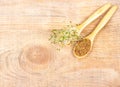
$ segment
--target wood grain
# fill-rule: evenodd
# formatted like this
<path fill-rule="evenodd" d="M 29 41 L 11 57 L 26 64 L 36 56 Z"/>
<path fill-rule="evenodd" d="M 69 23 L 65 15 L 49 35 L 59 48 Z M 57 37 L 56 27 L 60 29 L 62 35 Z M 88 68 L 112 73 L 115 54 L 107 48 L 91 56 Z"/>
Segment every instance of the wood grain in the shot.
<path fill-rule="evenodd" d="M 57 51 L 55 46 L 51 45 L 48 40 L 51 29 L 59 29 L 70 21 L 74 24 L 78 24 L 85 20 L 88 16 L 98 8 L 104 4 L 108 2 L 115 4 L 120 5 L 120 0 L 45 0 L 47 1 L 41 0 L 12 0 L 10 1 L 6 0 L 2 0 L 0 3 L 0 87 L 120 87 L 120 18 L 119 13 L 120 15 L 120 8 L 116 13 L 107 25 L 97 36 L 93 45 L 93 49 L 88 56 L 83 59 L 79 60 L 74 57 L 71 52 L 72 48 L 68 46 L 68 47 L 63 48 L 59 51 Z M 93 23 L 84 30 L 81 34 L 85 35 L 89 33 L 94 28 L 101 18 L 100 18 Z"/>

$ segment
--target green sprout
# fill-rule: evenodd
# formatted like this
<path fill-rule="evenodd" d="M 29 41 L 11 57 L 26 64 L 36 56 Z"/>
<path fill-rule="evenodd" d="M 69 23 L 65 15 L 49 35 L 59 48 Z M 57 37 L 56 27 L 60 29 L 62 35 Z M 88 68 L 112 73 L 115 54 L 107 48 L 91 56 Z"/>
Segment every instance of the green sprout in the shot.
<path fill-rule="evenodd" d="M 50 38 L 49 39 L 51 43 L 61 45 L 63 46 L 72 44 L 72 43 L 77 41 L 81 39 L 81 37 L 78 33 L 78 29 L 74 26 L 70 25 L 68 25 L 66 26 L 61 29 L 53 29 L 51 32 Z"/>

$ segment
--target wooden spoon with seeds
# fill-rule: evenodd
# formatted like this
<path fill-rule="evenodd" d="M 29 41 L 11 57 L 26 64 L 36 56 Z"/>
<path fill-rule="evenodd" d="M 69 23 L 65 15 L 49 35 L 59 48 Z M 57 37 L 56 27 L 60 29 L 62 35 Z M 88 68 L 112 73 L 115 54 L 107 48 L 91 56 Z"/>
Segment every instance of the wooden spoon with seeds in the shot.
<path fill-rule="evenodd" d="M 97 34 L 107 23 L 116 11 L 118 7 L 115 5 L 111 7 L 111 8 L 106 14 L 97 26 L 93 32 L 83 39 L 77 42 L 73 48 L 73 52 L 74 56 L 78 58 L 82 58 L 88 54 L 91 49 L 92 48 L 94 39 Z"/>

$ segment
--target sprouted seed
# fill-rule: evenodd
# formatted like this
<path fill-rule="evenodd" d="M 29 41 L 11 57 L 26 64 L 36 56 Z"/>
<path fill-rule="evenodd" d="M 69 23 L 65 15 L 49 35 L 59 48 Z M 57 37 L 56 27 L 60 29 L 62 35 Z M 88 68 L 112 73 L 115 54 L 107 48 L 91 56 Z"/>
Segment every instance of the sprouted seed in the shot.
<path fill-rule="evenodd" d="M 61 29 L 53 29 L 51 32 L 50 38 L 49 39 L 51 43 L 60 45 L 61 46 L 71 45 L 72 44 L 77 41 L 81 39 L 81 37 L 78 33 L 78 29 L 74 26 L 73 27 L 70 23 L 70 25 L 68 25 L 64 27 Z"/>

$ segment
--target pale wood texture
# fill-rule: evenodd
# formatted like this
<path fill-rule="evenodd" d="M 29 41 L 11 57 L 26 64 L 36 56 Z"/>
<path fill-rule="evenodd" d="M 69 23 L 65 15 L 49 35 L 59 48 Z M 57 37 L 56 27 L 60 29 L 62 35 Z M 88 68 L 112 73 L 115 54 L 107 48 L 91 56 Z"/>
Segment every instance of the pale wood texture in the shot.
<path fill-rule="evenodd" d="M 56 48 L 48 42 L 49 33 L 50 35 L 50 30 L 55 28 L 59 29 L 70 21 L 74 22 L 72 24 L 80 23 L 88 17 L 91 13 L 104 4 L 108 2 L 115 4 L 120 5 L 120 0 L 1 0 L 0 3 L 0 87 L 120 87 L 120 8 L 116 13 L 104 29 L 99 33 L 95 39 L 94 45 L 92 50 L 88 56 L 83 59 L 79 60 L 74 57 L 71 52 L 72 48 L 70 47 L 66 47 L 57 52 Z M 85 29 L 82 33 L 84 35 L 89 33 L 94 27 L 98 23 L 98 19 L 97 22 L 93 23 Z"/>

